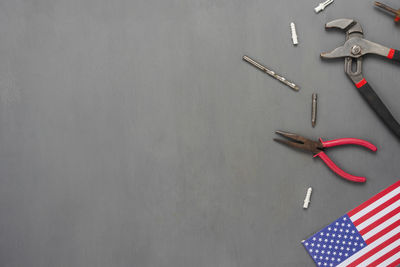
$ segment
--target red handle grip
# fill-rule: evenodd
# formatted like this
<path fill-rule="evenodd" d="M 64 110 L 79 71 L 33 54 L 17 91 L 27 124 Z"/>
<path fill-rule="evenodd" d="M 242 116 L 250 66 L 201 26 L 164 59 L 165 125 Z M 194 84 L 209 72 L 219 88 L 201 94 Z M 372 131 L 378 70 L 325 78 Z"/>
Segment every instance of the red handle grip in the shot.
<path fill-rule="evenodd" d="M 387 58 L 397 61 L 399 61 L 400 63 L 400 52 L 399 50 L 391 49 L 390 48 L 389 54 L 388 52 Z"/>
<path fill-rule="evenodd" d="M 321 158 L 328 167 L 334 172 L 345 179 L 355 182 L 365 182 L 367 178 L 363 177 L 354 176 L 345 172 L 336 165 L 324 152 L 320 152 L 313 157 L 315 157 L 317 156 Z"/>
<path fill-rule="evenodd" d="M 361 139 L 349 138 L 340 138 L 342 139 L 338 139 L 327 141 L 323 141 L 321 138 L 320 140 L 324 148 L 326 148 L 343 145 L 357 145 L 365 147 L 375 152 L 376 150 L 377 152 L 377 147 L 374 145 L 366 141 Z"/>

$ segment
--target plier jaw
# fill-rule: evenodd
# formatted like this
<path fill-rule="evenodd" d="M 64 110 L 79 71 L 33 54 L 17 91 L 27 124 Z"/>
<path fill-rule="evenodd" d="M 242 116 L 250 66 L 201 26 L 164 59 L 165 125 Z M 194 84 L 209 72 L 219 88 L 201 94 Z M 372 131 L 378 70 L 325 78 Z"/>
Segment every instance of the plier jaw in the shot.
<path fill-rule="evenodd" d="M 346 37 L 344 45 L 339 47 L 335 49 L 330 52 L 325 53 L 321 53 L 321 57 L 326 59 L 335 58 L 351 57 L 352 58 L 359 58 L 367 54 L 375 54 L 387 57 L 391 54 L 391 49 L 387 47 L 381 45 L 370 41 L 363 38 L 364 36 L 362 27 L 359 23 L 352 19 L 338 19 L 327 23 L 325 26 L 326 29 L 338 29 L 346 31 Z"/>
<path fill-rule="evenodd" d="M 359 23 L 352 19 L 339 19 L 326 23 L 325 28 L 328 29 L 338 29 L 346 31 L 346 40 L 344 45 L 337 48 L 331 51 L 332 52 L 321 53 L 321 57 L 326 59 L 339 58 L 345 58 L 345 64 L 344 66 L 345 72 L 354 83 L 356 84 L 363 80 L 362 71 L 362 57 L 363 55 L 371 52 L 369 48 L 372 47 L 367 40 L 363 39 L 363 29 Z M 355 69 L 353 72 L 353 66 L 355 63 Z"/>
<path fill-rule="evenodd" d="M 358 43 L 363 37 L 363 29 L 359 23 L 352 19 L 338 19 L 332 21 L 325 24 L 325 29 L 337 29 L 342 30 L 346 32 L 346 36 L 344 45 L 337 48 L 331 51 L 332 52 L 321 53 L 321 58 L 339 58 L 351 56 L 352 57 L 358 57 L 362 56 L 364 49 L 353 47 L 357 41 Z"/>
<path fill-rule="evenodd" d="M 289 140 L 278 139 L 276 138 L 275 137 L 274 141 L 299 149 L 311 152 L 315 155 L 319 153 L 323 150 L 323 146 L 321 142 L 316 142 L 296 134 L 282 131 L 276 131 L 276 134 L 280 135 L 284 137 Z"/>

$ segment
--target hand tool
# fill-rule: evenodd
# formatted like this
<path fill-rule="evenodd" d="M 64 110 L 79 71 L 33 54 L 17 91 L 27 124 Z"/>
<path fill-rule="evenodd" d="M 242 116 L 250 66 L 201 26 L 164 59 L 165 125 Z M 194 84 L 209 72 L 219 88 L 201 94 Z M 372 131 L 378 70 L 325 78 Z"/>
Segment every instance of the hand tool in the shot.
<path fill-rule="evenodd" d="M 305 150 L 313 153 L 315 157 L 320 157 L 331 170 L 337 174 L 345 179 L 355 182 L 365 182 L 367 178 L 363 177 L 354 176 L 345 172 L 338 167 L 324 152 L 325 149 L 332 147 L 351 144 L 356 145 L 363 146 L 375 152 L 377 149 L 374 145 L 366 141 L 361 139 L 349 138 L 344 138 L 327 141 L 323 141 L 320 137 L 319 141 L 313 141 L 299 135 L 291 133 L 280 131 L 276 131 L 276 133 L 292 141 L 280 139 L 274 139 L 274 141 L 299 149 Z"/>
<path fill-rule="evenodd" d="M 318 13 L 323 10 L 329 5 L 335 1 L 333 0 L 327 0 L 323 2 L 322 2 L 316 7 L 314 9 L 316 13 Z"/>
<path fill-rule="evenodd" d="M 382 3 L 376 1 L 374 4 L 378 7 L 383 9 L 384 10 L 385 10 L 395 15 L 395 19 L 394 20 L 395 22 L 399 22 L 400 20 L 400 9 L 397 10 L 386 5 Z"/>
<path fill-rule="evenodd" d="M 291 88 L 296 91 L 297 91 L 301 88 L 294 83 L 287 80 L 283 77 L 277 74 L 273 71 L 262 65 L 249 57 L 245 55 L 244 57 L 243 55 L 243 60 L 249 63 L 255 67 L 259 69 L 269 75 L 283 83 Z"/>
<path fill-rule="evenodd" d="M 400 62 L 400 51 L 386 47 L 363 38 L 363 31 L 361 25 L 357 22 L 351 19 L 338 19 L 327 23 L 325 26 L 326 29 L 336 28 L 346 31 L 346 40 L 343 46 L 341 46 L 328 53 L 321 53 L 321 57 L 326 59 L 339 58 L 345 58 L 345 72 L 355 85 L 359 92 L 371 107 L 392 132 L 400 139 L 400 125 L 393 116 L 363 76 L 362 71 L 362 59 L 365 54 L 375 54 Z M 355 69 L 353 71 L 353 63 Z"/>
<path fill-rule="evenodd" d="M 317 118 L 317 95 L 318 94 L 314 93 L 312 95 L 312 112 L 311 119 L 312 127 L 315 127 Z"/>

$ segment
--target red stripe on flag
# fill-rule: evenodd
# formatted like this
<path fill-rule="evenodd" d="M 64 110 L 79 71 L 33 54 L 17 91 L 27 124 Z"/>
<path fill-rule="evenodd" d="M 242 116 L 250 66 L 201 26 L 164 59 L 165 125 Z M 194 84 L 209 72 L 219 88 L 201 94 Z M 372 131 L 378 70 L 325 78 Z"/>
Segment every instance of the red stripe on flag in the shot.
<path fill-rule="evenodd" d="M 362 236 L 376 227 L 387 220 L 394 216 L 400 212 L 400 207 L 397 208 L 383 216 L 366 227 L 360 231 L 359 232 Z"/>
<path fill-rule="evenodd" d="M 347 266 L 357 266 L 364 261 L 375 254 L 376 253 L 392 243 L 400 238 L 400 233 L 397 233 L 397 234 L 388 239 L 384 242 L 372 249 L 358 258 L 350 264 Z"/>
<path fill-rule="evenodd" d="M 400 220 L 397 220 L 392 224 L 383 229 L 379 232 L 374 235 L 365 241 L 367 244 L 368 245 L 370 244 L 382 236 L 394 229 L 398 226 L 400 225 Z"/>
<path fill-rule="evenodd" d="M 392 198 L 383 203 L 360 218 L 352 223 L 356 226 L 357 226 L 362 223 L 376 214 L 389 206 L 395 202 L 400 199 L 400 194 L 397 194 Z"/>
<path fill-rule="evenodd" d="M 347 213 L 348 216 L 350 217 L 354 215 L 360 211 L 374 202 L 395 189 L 400 186 L 400 180 L 395 183 L 379 193 L 365 202 L 360 205 Z"/>
<path fill-rule="evenodd" d="M 400 246 L 397 246 L 397 247 L 393 249 L 387 253 L 370 264 L 367 266 L 376 266 L 381 263 L 383 262 L 394 255 L 400 251 Z"/>
<path fill-rule="evenodd" d="M 389 267 L 395 267 L 399 265 L 400 263 L 400 259 L 398 259 L 392 263 L 387 266 Z"/>

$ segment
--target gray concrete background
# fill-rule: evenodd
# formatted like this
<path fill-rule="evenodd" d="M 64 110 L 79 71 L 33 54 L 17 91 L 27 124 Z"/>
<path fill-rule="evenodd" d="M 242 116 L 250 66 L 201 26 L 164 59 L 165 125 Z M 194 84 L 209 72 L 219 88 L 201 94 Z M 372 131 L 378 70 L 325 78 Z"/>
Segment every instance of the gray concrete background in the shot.
<path fill-rule="evenodd" d="M 363 24 L 366 38 L 400 49 L 400 28 L 395 26 L 391 17 L 373 8 L 373 1 L 357 0 L 338 0 L 317 16 L 313 9 L 319 1 L 216 0 L 192 1 L 164 0 L 68 0 L 2 0 L 0 8 L 0 266 L 192 266 L 248 267 L 269 266 L 312 266 L 313 262 L 301 245 L 300 241 L 395 181 L 400 171 L 399 143 L 376 117 L 344 74 L 342 61 L 322 62 L 318 53 L 332 49 L 344 43 L 344 33 L 324 31 L 324 22 L 343 17 L 355 18 Z M 329 150 L 329 155 L 339 166 L 353 174 L 367 176 L 368 182 L 363 185 L 346 182 L 333 174 L 321 161 L 273 142 L 274 132 L 278 128 L 317 138 L 359 137 L 369 140 L 380 148 L 376 154 L 357 147 L 347 147 Z M 364 74 L 396 117 L 400 120 L 400 66 L 378 57 L 365 59 Z M 242 61 L 243 54 L 251 56 L 299 84 L 302 90 L 297 93 Z M 319 93 L 318 126 L 313 130 L 310 121 L 311 92 Z M 289 25 L 290 21 L 296 22 L 300 43 L 297 48 L 291 44 Z M 308 185 L 314 188 L 310 209 L 302 210 L 302 204 Z M 398 0 L 385 0 L 392 5 L 399 7 Z"/>

